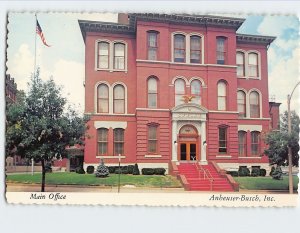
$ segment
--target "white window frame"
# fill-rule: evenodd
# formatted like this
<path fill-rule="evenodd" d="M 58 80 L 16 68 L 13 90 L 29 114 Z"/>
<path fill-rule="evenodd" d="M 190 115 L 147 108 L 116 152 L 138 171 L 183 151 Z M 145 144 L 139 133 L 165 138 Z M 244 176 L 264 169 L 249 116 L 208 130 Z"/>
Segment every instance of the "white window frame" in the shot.
<path fill-rule="evenodd" d="M 106 39 L 98 39 L 96 40 L 95 41 L 95 61 L 94 68 L 95 66 L 95 71 L 100 71 L 119 72 L 123 72 L 127 73 L 128 71 L 128 45 L 126 41 L 122 40 L 115 40 L 111 41 Z M 109 43 L 109 55 L 108 68 L 99 68 L 98 65 L 98 43 L 100 42 L 104 42 Z M 120 43 L 124 44 L 124 50 L 125 48 L 124 55 L 124 69 L 114 69 L 114 44 L 117 44 L 115 43 Z"/>
<path fill-rule="evenodd" d="M 259 51 L 255 50 L 248 50 L 248 51 L 241 49 L 237 49 L 236 52 L 243 52 L 245 57 L 244 56 L 244 60 L 245 72 L 244 77 L 236 75 L 238 77 L 236 78 L 250 79 L 261 80 L 261 53 Z M 250 53 L 254 53 L 257 54 L 258 58 L 258 77 L 249 76 L 249 71 L 248 67 L 249 55 Z"/>

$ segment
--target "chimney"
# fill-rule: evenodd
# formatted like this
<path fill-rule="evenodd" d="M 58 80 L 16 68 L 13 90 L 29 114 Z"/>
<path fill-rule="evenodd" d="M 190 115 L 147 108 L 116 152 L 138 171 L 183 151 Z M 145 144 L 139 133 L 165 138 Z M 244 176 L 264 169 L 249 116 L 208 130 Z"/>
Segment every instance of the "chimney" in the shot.
<path fill-rule="evenodd" d="M 128 14 L 124 13 L 118 13 L 118 22 L 119 24 L 123 24 L 128 25 L 129 23 L 129 18 Z"/>

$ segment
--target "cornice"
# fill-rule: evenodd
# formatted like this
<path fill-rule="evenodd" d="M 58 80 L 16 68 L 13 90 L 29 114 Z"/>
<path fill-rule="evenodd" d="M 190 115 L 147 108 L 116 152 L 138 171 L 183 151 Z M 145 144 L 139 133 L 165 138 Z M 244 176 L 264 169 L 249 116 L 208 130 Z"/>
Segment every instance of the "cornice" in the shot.
<path fill-rule="evenodd" d="M 261 44 L 268 45 L 272 43 L 276 38 L 277 37 L 268 36 L 256 35 L 242 34 L 238 34 L 236 35 L 237 41 L 237 43 L 248 43 Z"/>

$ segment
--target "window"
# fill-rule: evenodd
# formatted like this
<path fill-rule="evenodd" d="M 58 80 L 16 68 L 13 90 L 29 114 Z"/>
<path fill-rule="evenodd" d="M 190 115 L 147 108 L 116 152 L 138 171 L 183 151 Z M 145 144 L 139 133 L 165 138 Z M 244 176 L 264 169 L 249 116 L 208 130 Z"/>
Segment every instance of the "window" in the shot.
<path fill-rule="evenodd" d="M 115 43 L 114 46 L 114 69 L 120 70 L 124 70 L 125 68 L 125 44 L 121 43 Z"/>
<path fill-rule="evenodd" d="M 259 118 L 260 116 L 260 105 L 259 103 L 260 101 L 258 92 L 254 91 L 253 90 L 250 94 L 250 98 L 249 96 L 250 102 L 250 117 L 253 118 Z"/>
<path fill-rule="evenodd" d="M 194 97 L 191 102 L 197 104 L 201 105 L 201 82 L 198 80 L 193 80 L 191 83 L 191 95 Z"/>
<path fill-rule="evenodd" d="M 97 130 L 98 142 L 98 155 L 107 155 L 108 141 L 108 129 L 105 128 L 101 128 Z"/>
<path fill-rule="evenodd" d="M 151 153 L 157 153 L 157 126 L 148 126 L 148 152 Z"/>
<path fill-rule="evenodd" d="M 125 113 L 125 90 L 123 86 L 119 84 L 115 86 L 113 90 L 113 112 L 116 113 Z"/>
<path fill-rule="evenodd" d="M 239 156 L 246 156 L 247 152 L 246 153 L 247 149 L 247 142 L 246 137 L 247 133 L 244 131 L 238 131 L 238 152 Z"/>
<path fill-rule="evenodd" d="M 114 132 L 114 155 L 120 155 L 118 154 L 123 155 L 124 153 L 124 129 L 119 128 L 115 128 L 113 132 Z"/>
<path fill-rule="evenodd" d="M 107 42 L 98 42 L 98 55 L 97 68 L 104 69 L 108 69 L 109 67 L 109 43 Z"/>
<path fill-rule="evenodd" d="M 201 63 L 201 37 L 197 36 L 191 36 L 190 39 L 190 63 Z"/>
<path fill-rule="evenodd" d="M 223 126 L 221 127 L 219 127 L 219 153 L 227 153 L 227 127 Z"/>
<path fill-rule="evenodd" d="M 105 84 L 100 84 L 97 88 L 97 100 L 98 98 L 97 111 L 99 113 L 108 113 L 109 111 L 109 90 L 107 85 Z"/>
<path fill-rule="evenodd" d="M 252 131 L 254 132 L 251 132 L 251 155 L 259 155 L 260 151 L 260 133 L 256 131 Z"/>
<path fill-rule="evenodd" d="M 237 52 L 236 56 L 237 70 L 237 76 L 244 77 L 245 75 L 245 57 L 243 52 Z"/>
<path fill-rule="evenodd" d="M 225 64 L 226 62 L 226 38 L 224 37 L 217 37 L 217 45 L 216 54 L 217 60 L 217 64 Z"/>
<path fill-rule="evenodd" d="M 148 60 L 157 60 L 158 41 L 158 32 L 152 31 L 147 33 L 148 39 Z"/>
<path fill-rule="evenodd" d="M 151 108 L 157 108 L 157 79 L 153 77 L 152 77 L 148 79 L 148 107 Z"/>
<path fill-rule="evenodd" d="M 226 104 L 227 86 L 225 82 L 223 81 L 219 81 L 217 85 L 218 97 L 218 110 L 226 110 Z"/>
<path fill-rule="evenodd" d="M 184 80 L 180 79 L 177 79 L 175 82 L 175 106 L 176 106 L 183 103 L 183 97 L 185 94 L 185 84 Z"/>
<path fill-rule="evenodd" d="M 239 116 L 242 117 L 246 117 L 246 95 L 244 91 L 238 91 L 237 94 L 237 100 L 238 108 Z"/>
<path fill-rule="evenodd" d="M 185 46 L 185 36 L 180 34 L 176 34 L 175 36 L 174 34 L 174 62 L 185 62 L 186 53 Z"/>
<path fill-rule="evenodd" d="M 254 53 L 249 53 L 248 56 L 248 73 L 249 71 L 248 75 L 252 77 L 258 77 L 258 54 Z"/>

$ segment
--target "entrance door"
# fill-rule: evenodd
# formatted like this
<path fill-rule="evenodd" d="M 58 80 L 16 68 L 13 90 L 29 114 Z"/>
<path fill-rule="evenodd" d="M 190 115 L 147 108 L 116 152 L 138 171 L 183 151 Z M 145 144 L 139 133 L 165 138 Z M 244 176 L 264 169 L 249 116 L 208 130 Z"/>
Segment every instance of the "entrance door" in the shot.
<path fill-rule="evenodd" d="M 181 143 L 180 144 L 180 156 L 179 160 L 185 160 L 192 161 L 197 160 L 197 144 L 194 142 L 183 142 Z"/>

